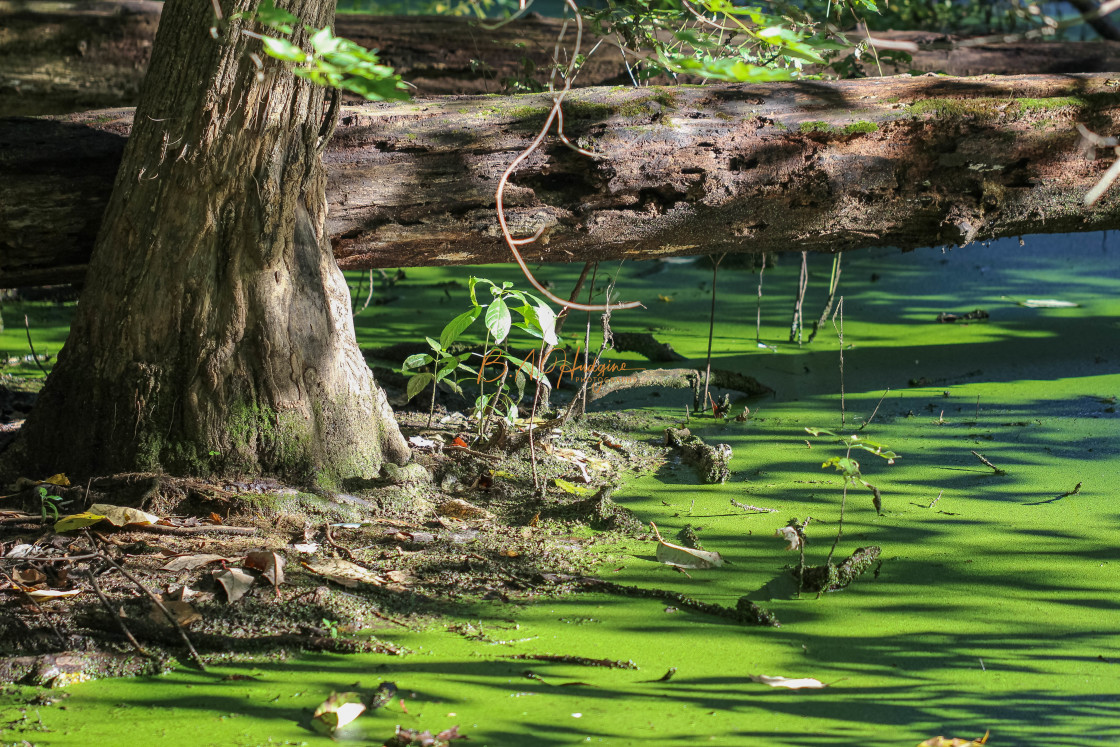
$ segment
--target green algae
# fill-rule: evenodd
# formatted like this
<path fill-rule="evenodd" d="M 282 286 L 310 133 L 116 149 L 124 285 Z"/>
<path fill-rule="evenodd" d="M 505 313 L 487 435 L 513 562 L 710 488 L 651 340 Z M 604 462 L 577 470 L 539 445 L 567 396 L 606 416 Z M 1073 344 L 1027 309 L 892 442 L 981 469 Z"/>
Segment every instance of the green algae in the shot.
<path fill-rule="evenodd" d="M 689 426 L 703 439 L 733 446 L 732 479 L 725 485 L 701 485 L 692 469 L 671 463 L 613 493 L 613 499 L 671 536 L 691 525 L 730 565 L 685 576 L 653 561 L 653 543 L 635 540 L 601 547 L 602 577 L 616 583 L 670 590 L 729 607 L 746 593 L 779 617 L 782 628 L 747 628 L 645 599 L 593 594 L 476 605 L 458 616 L 486 636 L 477 640 L 441 628 L 378 633 L 417 653 L 407 657 L 321 655 L 217 666 L 208 674 L 182 669 L 166 677 L 79 684 L 54 705 L 32 705 L 28 718 L 0 700 L 5 739 L 45 745 L 117 743 L 126 724 L 130 741 L 175 744 L 330 744 L 307 727 L 310 711 L 333 690 L 373 690 L 381 681 L 396 681 L 404 701 L 357 720 L 350 738 L 379 744 L 401 726 L 436 731 L 457 724 L 475 745 L 682 744 L 907 745 L 938 734 L 978 737 L 990 728 L 992 745 L 1107 744 L 1120 740 L 1120 651 L 1114 487 L 1120 464 L 1117 347 L 1120 320 L 1118 244 L 1112 236 L 1080 235 L 902 255 L 885 250 L 850 253 L 843 258 L 845 433 L 857 428 L 903 455 L 894 465 L 862 459 L 865 474 L 884 491 L 881 516 L 864 490 L 849 493 L 838 559 L 870 544 L 882 547 L 881 563 L 838 593 L 797 595 L 787 568 L 798 560 L 773 533 L 793 516 L 814 516 L 807 529 L 806 564 L 822 564 L 836 535 L 841 495 L 839 476 L 819 466 L 836 448 L 805 439 L 804 427 L 841 428 L 839 341 L 830 325 L 801 349 L 786 342 L 798 263 L 782 261 L 766 273 L 762 340 L 777 350 L 754 347 L 754 274 L 723 271 L 720 296 L 712 365 L 746 372 L 778 390 L 772 399 L 736 401 L 752 411 L 745 422 L 693 418 Z M 625 269 L 619 286 L 628 300 L 675 292 L 670 304 L 648 303 L 650 312 L 614 315 L 618 331 L 651 331 L 696 364 L 707 347 L 710 269 L 702 262 L 641 278 Z M 362 347 L 432 334 L 460 309 L 434 283 L 466 276 L 466 268 L 414 270 L 391 292 L 402 299 L 358 316 Z M 646 391 L 609 397 L 602 408 L 639 407 L 650 421 L 647 438 L 682 419 L 687 394 Z M 638 671 L 508 659 L 507 654 L 553 654 L 636 662 Z M 831 687 L 812 692 L 775 690 L 748 680 L 751 674 L 817 677 Z M 830 259 L 813 257 L 807 308 L 815 313 L 824 302 Z M 983 324 L 938 324 L 936 314 L 981 307 L 991 315 Z M 1016 299 L 1052 297 L 1078 302 L 1077 309 L 1032 309 L 1016 305 Z M 545 266 L 541 275 L 565 288 L 575 271 Z M 485 268 L 485 277 L 518 281 L 515 269 Z M 731 499 L 777 512 L 747 513 L 730 504 Z M 609 354 L 640 368 L 650 363 L 633 354 Z M 1006 474 L 986 469 L 971 452 L 980 451 Z"/>

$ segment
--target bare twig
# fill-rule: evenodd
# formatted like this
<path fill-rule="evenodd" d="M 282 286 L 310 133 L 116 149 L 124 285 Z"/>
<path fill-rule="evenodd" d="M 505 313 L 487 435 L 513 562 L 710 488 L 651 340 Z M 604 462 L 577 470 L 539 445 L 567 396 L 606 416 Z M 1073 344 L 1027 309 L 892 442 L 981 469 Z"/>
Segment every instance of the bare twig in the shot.
<path fill-rule="evenodd" d="M 7 572 L 0 570 L 0 574 L 8 581 L 12 588 L 17 589 L 22 592 L 35 608 L 39 614 L 48 624 L 64 649 L 68 646 L 64 637 L 63 637 L 53 621 L 36 599 L 27 591 L 21 585 L 17 584 Z"/>
<path fill-rule="evenodd" d="M 760 334 L 761 326 L 761 305 L 763 294 L 763 274 L 765 269 L 767 254 L 763 251 L 761 266 L 759 270 L 759 274 L 757 292 L 756 321 L 756 343 L 761 345 L 761 338 Z"/>
<path fill-rule="evenodd" d="M 844 374 L 844 358 L 843 354 L 844 346 L 843 321 L 843 296 L 841 296 L 837 304 L 836 310 L 833 316 L 832 321 L 834 328 L 837 332 L 839 341 L 839 361 L 840 383 L 841 425 L 843 427 L 846 421 L 846 408 Z M 837 316 L 839 316 L 839 326 L 837 326 L 836 321 Z"/>
<path fill-rule="evenodd" d="M 374 292 L 373 269 L 370 269 L 369 274 L 369 287 L 368 294 L 364 303 L 360 309 L 353 311 L 352 315 L 356 316 L 365 310 L 370 304 Z M 360 297 L 362 281 L 359 281 L 358 290 L 356 296 Z"/>
<path fill-rule="evenodd" d="M 348 559 L 352 561 L 356 559 L 350 549 L 337 543 L 332 536 L 330 523 L 329 521 L 324 524 L 325 537 L 327 544 L 342 553 Z"/>
<path fill-rule="evenodd" d="M 29 347 L 34 361 L 42 373 L 47 377 L 48 373 L 41 363 L 37 354 L 33 346 L 32 339 L 30 331 L 28 315 L 24 315 L 25 328 Z"/>
<path fill-rule="evenodd" d="M 606 311 L 609 306 L 609 296 L 605 305 L 581 304 L 564 299 L 551 292 L 532 273 L 517 247 L 535 241 L 545 231 L 543 226 L 529 239 L 513 239 L 505 216 L 504 193 L 509 180 L 520 164 L 532 155 L 540 147 L 555 121 L 558 136 L 565 145 L 582 154 L 593 157 L 595 154 L 572 143 L 563 132 L 563 119 L 562 104 L 573 83 L 576 62 L 580 57 L 583 32 L 583 21 L 575 0 L 565 0 L 566 4 L 575 13 L 576 34 L 571 61 L 564 75 L 564 84 L 560 91 L 553 90 L 553 104 L 544 123 L 533 140 L 509 165 L 500 177 L 495 192 L 496 209 L 503 238 L 520 269 L 535 289 L 551 301 L 563 307 L 591 311 Z M 641 306 L 641 302 L 627 302 L 613 305 L 615 309 L 633 308 Z M 520 4 L 522 12 L 527 6 L 523 0 Z"/>
<path fill-rule="evenodd" d="M 778 510 L 751 505 L 742 503 L 733 499 L 729 499 L 732 505 L 745 511 L 761 512 L 766 513 L 776 513 Z"/>
<path fill-rule="evenodd" d="M 714 321 L 717 297 L 716 296 L 718 272 L 719 265 L 727 253 L 720 255 L 718 259 L 710 255 L 710 258 L 713 264 L 712 297 L 709 324 L 709 335 L 707 352 L 704 388 L 702 402 L 706 407 L 709 397 L 709 387 L 711 371 L 711 359 L 714 328 Z"/>
<path fill-rule="evenodd" d="M 839 282 L 841 271 L 840 264 L 842 255 L 838 253 L 834 255 L 832 271 L 830 276 L 829 293 L 825 307 L 819 319 L 814 323 L 813 328 L 808 337 L 808 342 L 812 342 L 821 326 L 826 322 L 831 312 Z"/>
<path fill-rule="evenodd" d="M 803 305 L 804 299 L 807 289 L 808 279 L 807 258 L 808 252 L 802 252 L 802 263 L 799 277 L 798 290 L 793 317 L 791 325 L 789 342 L 797 342 L 800 346 L 801 342 L 803 327 Z"/>
<path fill-rule="evenodd" d="M 92 588 L 109 614 L 109 616 L 115 620 L 123 633 L 133 646 L 137 652 L 146 657 L 151 658 L 153 657 L 143 648 L 131 633 L 125 624 L 119 613 L 114 611 L 110 603 L 100 588 L 92 571 L 87 568 L 86 575 Z"/>
<path fill-rule="evenodd" d="M 993 470 L 993 474 L 1000 475 L 1006 474 L 1006 470 L 1003 469 L 996 466 L 981 454 L 974 450 L 970 452 L 975 456 L 986 466 Z"/>
<path fill-rule="evenodd" d="M 107 552 L 103 552 L 101 556 L 103 560 L 113 567 L 142 592 L 150 598 L 152 602 L 156 605 L 179 634 L 189 651 L 193 659 L 202 671 L 206 671 L 205 664 L 190 640 L 182 626 L 178 623 L 173 615 L 158 596 L 149 590 L 140 582 L 109 556 Z M 85 533 L 91 547 L 96 547 L 93 537 L 87 530 Z"/>
<path fill-rule="evenodd" d="M 869 425 L 874 418 L 881 404 L 885 397 L 889 393 L 890 389 L 889 386 L 884 392 L 882 396 L 876 405 L 870 417 L 860 426 L 858 430 L 862 430 L 868 425 Z"/>

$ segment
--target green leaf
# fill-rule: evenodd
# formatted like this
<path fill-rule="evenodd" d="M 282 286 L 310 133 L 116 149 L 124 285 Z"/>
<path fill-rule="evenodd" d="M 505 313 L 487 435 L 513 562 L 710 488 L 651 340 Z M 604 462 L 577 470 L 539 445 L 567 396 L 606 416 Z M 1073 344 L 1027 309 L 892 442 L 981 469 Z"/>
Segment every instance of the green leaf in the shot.
<path fill-rule="evenodd" d="M 434 378 L 432 374 L 426 372 L 415 375 L 408 380 L 406 392 L 407 400 L 410 400 L 424 389 L 427 385 L 431 384 Z"/>
<path fill-rule="evenodd" d="M 458 366 L 458 361 L 454 358 L 449 358 L 439 369 L 435 375 L 436 382 L 444 381 Z"/>
<path fill-rule="evenodd" d="M 433 350 L 438 353 L 442 353 L 443 349 L 439 342 L 430 337 L 425 336 L 425 339 Z"/>
<path fill-rule="evenodd" d="M 282 33 L 291 34 L 294 26 L 299 23 L 299 18 L 287 11 L 276 7 L 273 0 L 263 0 L 258 9 L 256 15 L 260 22 Z"/>
<path fill-rule="evenodd" d="M 527 374 L 532 378 L 547 387 L 551 388 L 551 383 L 543 373 L 532 363 L 526 360 L 522 360 L 512 355 L 506 354 L 504 358 L 515 365 L 517 371 Z"/>
<path fill-rule="evenodd" d="M 443 349 L 447 349 L 478 317 L 481 312 L 481 307 L 474 307 L 457 316 L 447 324 L 441 333 L 439 342 Z"/>
<path fill-rule="evenodd" d="M 403 363 L 402 368 L 405 371 L 421 368 L 432 363 L 435 359 L 429 354 L 420 353 L 409 356 Z"/>
<path fill-rule="evenodd" d="M 302 49 L 288 41 L 267 36 L 263 36 L 262 40 L 266 54 L 271 57 L 282 60 L 297 63 L 301 63 L 305 61 L 307 56 Z"/>
<path fill-rule="evenodd" d="M 503 299 L 499 297 L 488 305 L 485 317 L 485 324 L 491 335 L 495 344 L 501 343 L 508 336 L 512 321 L 511 315 L 508 307 Z"/>
<path fill-rule="evenodd" d="M 567 493 L 575 495 L 584 496 L 593 495 L 597 489 L 577 485 L 560 478 L 554 478 L 553 483 L 560 489 Z"/>
<path fill-rule="evenodd" d="M 310 42 L 314 50 L 319 54 L 325 56 L 335 51 L 343 40 L 337 37 L 335 37 L 329 26 L 325 26 L 312 35 Z"/>
<path fill-rule="evenodd" d="M 558 345 L 558 338 L 555 331 L 556 317 L 555 311 L 549 306 L 542 301 L 537 300 L 537 316 L 544 340 L 548 344 L 552 346 Z"/>
<path fill-rule="evenodd" d="M 468 281 L 468 286 L 472 305 L 477 307 L 480 306 L 476 297 L 476 285 L 479 283 L 486 283 L 493 285 L 492 281 L 488 280 L 488 279 L 471 276 Z"/>

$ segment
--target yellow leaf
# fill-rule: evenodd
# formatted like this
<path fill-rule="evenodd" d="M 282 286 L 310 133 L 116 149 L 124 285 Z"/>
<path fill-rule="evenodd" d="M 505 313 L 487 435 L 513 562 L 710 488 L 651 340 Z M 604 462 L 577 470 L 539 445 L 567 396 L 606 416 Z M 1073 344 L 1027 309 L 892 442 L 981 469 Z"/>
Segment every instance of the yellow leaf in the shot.
<path fill-rule="evenodd" d="M 154 524 L 159 521 L 159 517 L 135 508 L 118 506 L 107 504 L 94 504 L 89 507 L 88 512 L 101 515 L 113 525 L 119 527 L 127 525 L 147 525 Z"/>
<path fill-rule="evenodd" d="M 64 487 L 69 487 L 71 484 L 66 475 L 61 472 L 43 480 L 43 483 Z"/>
<path fill-rule="evenodd" d="M 46 590 L 37 590 L 26 592 L 29 596 L 37 601 L 74 596 L 81 593 L 81 589 L 64 591 L 60 590 L 44 589 Z"/>
<path fill-rule="evenodd" d="M 54 531 L 59 533 L 77 530 L 94 525 L 102 521 L 106 518 L 104 515 L 87 512 L 77 514 L 69 515 L 56 522 L 54 526 Z"/>

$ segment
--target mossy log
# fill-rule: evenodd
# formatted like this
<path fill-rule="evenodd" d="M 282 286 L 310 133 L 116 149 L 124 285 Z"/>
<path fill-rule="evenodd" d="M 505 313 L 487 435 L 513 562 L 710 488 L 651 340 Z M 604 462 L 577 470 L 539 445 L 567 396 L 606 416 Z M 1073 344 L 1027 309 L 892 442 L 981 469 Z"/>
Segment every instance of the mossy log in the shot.
<path fill-rule="evenodd" d="M 665 444 L 679 450 L 682 460 L 696 467 L 703 482 L 713 484 L 726 482 L 730 476 L 729 464 L 733 455 L 730 445 L 722 443 L 712 446 L 693 434 L 686 428 L 665 428 Z"/>
<path fill-rule="evenodd" d="M 552 139 L 523 163 L 506 192 L 507 214 L 516 237 L 544 228 L 542 240 L 523 249 L 530 262 L 559 262 L 732 252 L 834 252 L 871 246 L 923 247 L 1018 235 L 1120 228 L 1120 201 L 1114 189 L 1090 209 L 1081 200 L 1109 166 L 1111 158 L 1087 159 L 1075 123 L 1108 135 L 1120 128 L 1120 88 L 1108 75 L 1032 76 L 970 78 L 906 77 L 849 81 L 663 88 L 592 88 L 572 92 L 565 105 L 567 135 L 598 155 L 586 158 Z M 503 170 L 534 136 L 549 110 L 547 94 L 512 97 L 444 97 L 406 103 L 344 107 L 336 135 L 324 154 L 328 172 L 329 223 L 335 257 L 343 269 L 501 262 L 510 260 L 494 216 L 494 189 Z M 112 110 L 53 118 L 0 120 L 0 287 L 80 280 L 131 124 L 132 110 Z M 144 168 L 119 178 L 154 181 L 195 147 L 169 125 L 164 149 L 153 153 Z"/>
<path fill-rule="evenodd" d="M 851 584 L 854 580 L 874 566 L 881 553 L 881 548 L 877 546 L 869 546 L 856 549 L 851 556 L 839 565 L 828 563 L 824 565 L 805 567 L 802 581 L 802 589 L 811 592 L 828 592 L 841 590 Z M 797 577 L 797 568 L 793 574 Z"/>
<path fill-rule="evenodd" d="M 163 5 L 151 0 L 105 0 L 95 3 L 19 2 L 0 0 L 0 110 L 12 115 L 60 114 L 91 109 L 136 105 Z M 423 95 L 506 93 L 508 81 L 546 85 L 561 21 L 531 13 L 516 22 L 492 30 L 482 28 L 475 19 L 440 16 L 377 16 L 341 14 L 336 19 L 336 33 L 379 51 L 384 61 L 396 68 Z M 1011 41 L 969 45 L 966 39 L 928 32 L 883 32 L 878 37 L 920 43 L 910 65 L 883 63 L 882 74 L 893 75 L 917 70 L 955 75 L 1096 72 L 1120 71 L 1120 43 L 1033 42 Z M 576 81 L 579 86 L 630 85 L 617 40 L 607 36 L 588 59 Z M 865 74 L 876 75 L 880 69 L 868 54 L 863 65 Z M 588 31 L 585 52 L 601 40 Z"/>

